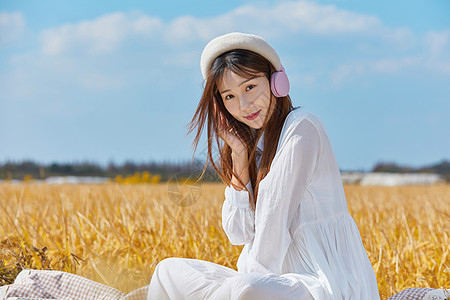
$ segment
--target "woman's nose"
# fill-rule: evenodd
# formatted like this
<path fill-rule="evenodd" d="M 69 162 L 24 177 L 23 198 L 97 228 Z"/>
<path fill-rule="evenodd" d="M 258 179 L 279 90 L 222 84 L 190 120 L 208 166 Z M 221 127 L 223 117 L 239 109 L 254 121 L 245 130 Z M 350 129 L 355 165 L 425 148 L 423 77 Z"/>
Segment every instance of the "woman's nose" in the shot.
<path fill-rule="evenodd" d="M 241 110 L 245 111 L 248 108 L 252 105 L 253 101 L 253 99 L 247 95 L 246 96 L 245 94 L 240 96 L 240 104 Z"/>

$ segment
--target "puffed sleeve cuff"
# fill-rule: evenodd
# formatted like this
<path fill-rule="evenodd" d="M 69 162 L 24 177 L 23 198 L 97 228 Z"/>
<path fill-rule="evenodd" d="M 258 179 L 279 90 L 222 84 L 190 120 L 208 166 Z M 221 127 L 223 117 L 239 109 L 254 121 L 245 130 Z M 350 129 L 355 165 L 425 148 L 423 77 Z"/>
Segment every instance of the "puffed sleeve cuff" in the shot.
<path fill-rule="evenodd" d="M 255 215 L 249 203 L 249 192 L 243 190 L 239 191 L 235 190 L 233 186 L 227 186 L 225 192 L 226 199 L 223 204 L 222 211 L 222 226 L 231 244 L 236 245 L 243 245 L 249 243 L 253 240 L 255 231 Z M 249 182 L 246 187 L 252 192 L 251 187 L 251 183 Z"/>
<path fill-rule="evenodd" d="M 240 191 L 236 190 L 233 185 L 227 186 L 225 189 L 225 196 L 226 200 L 228 200 L 230 204 L 236 206 L 240 208 L 250 208 L 250 204 L 249 200 L 250 194 L 253 195 L 252 185 L 250 179 L 246 186 L 249 192 L 243 189 Z"/>

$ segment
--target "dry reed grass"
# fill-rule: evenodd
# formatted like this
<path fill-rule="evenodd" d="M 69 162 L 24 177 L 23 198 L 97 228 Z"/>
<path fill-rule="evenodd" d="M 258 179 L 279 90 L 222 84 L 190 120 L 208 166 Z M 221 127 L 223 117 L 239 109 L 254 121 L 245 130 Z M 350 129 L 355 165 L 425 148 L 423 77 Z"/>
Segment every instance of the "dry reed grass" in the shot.
<path fill-rule="evenodd" d="M 148 284 L 156 264 L 167 257 L 186 257 L 206 260 L 234 268 L 242 247 L 231 245 L 221 227 L 221 208 L 224 197 L 224 184 L 202 184 L 198 202 L 185 208 L 175 205 L 167 184 L 145 185 L 123 185 L 115 184 L 93 185 L 41 185 L 30 183 L 19 184 L 3 183 L 0 187 L 0 285 L 10 283 L 22 268 L 36 268 L 57 269 L 78 274 L 127 292 Z M 450 245 L 449 241 L 450 217 L 450 185 L 446 185 L 395 187 L 365 187 L 354 185 L 344 185 L 350 212 L 357 224 L 370 259 L 375 270 L 382 300 L 408 287 L 450 288 Z"/>

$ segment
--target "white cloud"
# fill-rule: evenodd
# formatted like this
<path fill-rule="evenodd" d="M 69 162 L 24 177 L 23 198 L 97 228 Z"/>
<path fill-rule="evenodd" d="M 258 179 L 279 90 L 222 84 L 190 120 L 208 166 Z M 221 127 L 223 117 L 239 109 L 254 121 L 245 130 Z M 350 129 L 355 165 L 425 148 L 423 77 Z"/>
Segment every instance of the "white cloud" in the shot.
<path fill-rule="evenodd" d="M 157 18 L 148 17 L 139 13 L 129 13 L 127 14 L 118 12 L 102 16 L 94 20 L 84 21 L 74 24 L 64 25 L 60 27 L 46 30 L 42 32 L 40 39 L 42 44 L 41 49 L 44 54 L 51 55 L 59 54 L 74 49 L 93 54 L 100 54 L 112 52 L 118 48 L 120 44 L 126 41 L 126 37 L 138 34 L 142 36 L 151 36 L 155 34 L 159 31 L 162 22 Z"/>
<path fill-rule="evenodd" d="M 340 65 L 334 70 L 330 73 L 330 79 L 333 86 L 340 86 L 345 80 L 356 75 L 361 75 L 367 72 L 367 68 L 366 64 L 362 63 L 345 63 L 347 64 L 342 64 Z"/>
<path fill-rule="evenodd" d="M 91 78 L 83 77 L 87 72 L 78 67 L 77 61 L 88 61 L 89 56 L 108 53 L 115 55 L 110 58 L 117 60 L 118 56 L 129 54 L 128 50 L 121 52 L 128 44 L 133 48 L 138 44 L 140 49 L 145 49 L 145 63 L 154 70 L 170 65 L 175 66 L 197 66 L 201 47 L 212 38 L 220 34 L 233 31 L 249 32 L 262 35 L 270 41 L 292 44 L 297 40 L 305 42 L 320 40 L 320 52 L 330 56 L 328 61 L 341 61 L 337 66 L 325 65 L 307 71 L 311 74 L 328 74 L 331 85 L 338 86 L 353 76 L 358 76 L 369 73 L 395 73 L 409 68 L 418 67 L 426 68 L 445 73 L 450 73 L 450 59 L 448 52 L 450 30 L 439 32 L 430 32 L 421 40 L 408 28 L 390 28 L 375 16 L 343 10 L 332 5 L 322 5 L 306 1 L 278 2 L 273 5 L 244 5 L 214 17 L 200 18 L 189 16 L 181 16 L 168 22 L 136 11 L 127 13 L 119 12 L 104 15 L 94 19 L 82 21 L 44 30 L 40 35 L 41 51 L 46 56 L 60 55 L 65 59 L 74 61 L 74 70 L 72 75 L 76 82 L 89 89 L 99 89 L 123 85 L 122 81 L 108 73 L 102 74 L 102 70 L 89 71 Z M 308 76 L 299 74 L 305 84 L 312 85 L 319 81 L 323 75 Z M 294 54 L 292 60 L 296 60 L 308 54 Z M 108 64 L 108 57 L 102 57 L 103 66 Z M 95 86 L 91 85 L 94 77 L 99 82 Z M 419 47 L 425 45 L 428 53 Z M 98 59 L 91 56 L 92 61 Z M 344 52 L 342 47 L 347 48 Z M 53 66 L 55 70 L 59 67 Z"/>
<path fill-rule="evenodd" d="M 450 74 L 450 29 L 447 29 L 440 32 L 434 31 L 429 32 L 425 35 L 423 40 L 427 50 L 428 50 L 428 54 L 424 63 L 429 69 L 446 74 Z"/>
<path fill-rule="evenodd" d="M 430 67 L 432 69 L 445 74 L 450 75 L 450 59 L 446 60 L 448 61 L 443 61 L 439 63 L 435 64 L 431 64 Z"/>
<path fill-rule="evenodd" d="M 26 23 L 23 14 L 20 12 L 7 13 L 9 12 L 0 12 L 0 46 L 4 46 L 9 45 L 21 39 L 25 32 L 26 27 Z"/>
<path fill-rule="evenodd" d="M 288 2 L 282 3 L 273 9 L 269 8 L 265 10 L 264 17 L 270 19 L 271 15 L 280 16 L 280 18 L 272 18 L 276 23 L 280 23 L 293 32 L 299 32 L 299 31 L 325 34 L 362 32 L 379 27 L 381 23 L 378 18 L 367 15 L 355 13 L 339 9 L 334 6 L 325 6 L 310 2 L 304 1 Z"/>
<path fill-rule="evenodd" d="M 136 35 L 149 38 L 162 39 L 170 44 L 175 45 L 198 41 L 206 42 L 217 35 L 232 31 L 244 31 L 262 35 L 269 39 L 298 33 L 327 34 L 344 34 L 380 32 L 383 28 L 382 22 L 376 17 L 347 11 L 331 6 L 325 6 L 305 1 L 283 2 L 273 6 L 245 5 L 213 18 L 196 18 L 192 16 L 181 16 L 167 23 L 156 17 L 152 17 L 138 12 L 130 13 L 114 13 L 102 16 L 94 20 L 84 21 L 74 24 L 64 25 L 60 27 L 46 30 L 41 34 L 42 50 L 45 54 L 58 54 L 75 47 L 83 49 L 89 53 L 105 53 L 113 51 L 122 43 L 126 41 L 126 37 Z M 405 32 L 397 32 L 396 36 L 403 36 Z"/>
<path fill-rule="evenodd" d="M 394 59 L 394 58 L 381 59 L 370 63 L 368 70 L 379 73 L 393 73 L 398 72 L 406 68 L 407 68 L 419 65 L 423 59 L 420 57 L 404 57 L 402 58 L 398 58 Z"/>
<path fill-rule="evenodd" d="M 419 56 L 409 56 L 411 57 L 390 58 L 386 58 L 374 60 L 369 60 L 358 62 L 350 62 L 338 65 L 335 69 L 331 70 L 329 75 L 331 83 L 336 87 L 342 85 L 346 81 L 361 75 L 372 73 L 382 73 L 386 74 L 391 73 L 395 73 L 406 70 L 405 69 L 423 66 L 423 57 Z"/>
<path fill-rule="evenodd" d="M 420 41 L 419 47 L 415 47 L 417 53 L 412 55 L 374 59 L 367 59 L 361 62 L 350 62 L 342 64 L 333 69 L 329 74 L 330 80 L 334 86 L 339 86 L 345 81 L 360 75 L 370 73 L 394 73 L 403 71 L 414 68 L 419 68 L 423 70 L 429 70 L 445 74 L 450 74 L 450 28 L 440 32 L 432 31 L 426 33 Z M 401 29 L 383 30 L 386 34 L 382 36 L 385 40 L 390 40 L 399 43 L 410 43 L 418 40 L 410 30 L 406 28 L 399 28 Z"/>
<path fill-rule="evenodd" d="M 248 5 L 239 7 L 231 11 L 213 18 L 201 18 L 197 19 L 189 16 L 184 16 L 176 19 L 167 25 L 166 40 L 172 43 L 178 43 L 182 41 L 196 39 L 207 41 L 217 35 L 232 31 L 245 31 L 262 35 L 267 38 L 284 37 L 289 34 L 298 33 L 329 34 L 338 34 L 359 33 L 373 31 L 379 31 L 382 27 L 382 22 L 376 17 L 351 12 L 339 9 L 334 6 L 323 6 L 315 3 L 303 1 L 283 2 L 274 6 Z"/>
<path fill-rule="evenodd" d="M 416 35 L 410 30 L 412 29 L 401 27 L 403 28 L 391 28 L 384 26 L 380 33 L 382 39 L 391 44 L 395 46 L 398 50 L 407 49 L 411 49 L 417 46 L 418 41 Z"/>
<path fill-rule="evenodd" d="M 174 43 L 183 43 L 190 40 L 197 38 L 199 34 L 197 31 L 202 27 L 198 25 L 201 23 L 193 17 L 189 16 L 184 16 L 176 19 L 165 27 L 165 34 L 161 36 L 167 41 Z"/>
<path fill-rule="evenodd" d="M 442 55 L 447 49 L 447 55 L 449 51 L 450 33 L 450 29 L 440 32 L 433 31 L 429 32 L 425 35 L 424 41 L 427 46 L 429 50 L 431 58 L 432 57 L 438 57 Z"/>

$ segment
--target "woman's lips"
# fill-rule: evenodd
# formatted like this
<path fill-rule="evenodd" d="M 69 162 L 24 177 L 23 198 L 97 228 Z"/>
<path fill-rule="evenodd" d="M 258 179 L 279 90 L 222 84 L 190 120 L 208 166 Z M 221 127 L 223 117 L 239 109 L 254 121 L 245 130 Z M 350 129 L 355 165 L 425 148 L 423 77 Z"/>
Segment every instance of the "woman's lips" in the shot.
<path fill-rule="evenodd" d="M 245 117 L 246 119 L 251 120 L 255 119 L 259 114 L 261 110 L 259 110 L 259 111 L 255 113 Z"/>

